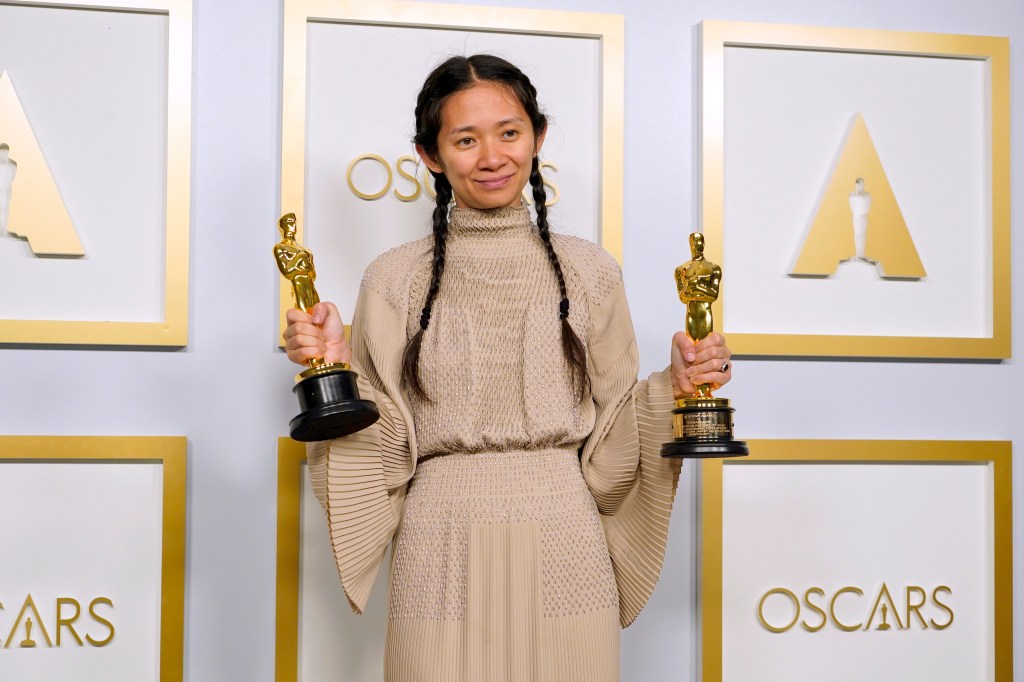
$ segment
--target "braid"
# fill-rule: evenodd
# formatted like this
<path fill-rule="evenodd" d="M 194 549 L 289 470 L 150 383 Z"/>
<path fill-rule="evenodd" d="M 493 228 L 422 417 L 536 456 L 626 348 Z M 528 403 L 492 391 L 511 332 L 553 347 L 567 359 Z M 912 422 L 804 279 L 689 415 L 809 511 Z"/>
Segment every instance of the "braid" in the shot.
<path fill-rule="evenodd" d="M 440 173 L 434 173 L 436 195 L 436 205 L 433 212 L 433 233 L 434 239 L 432 272 L 427 294 L 420 318 L 420 328 L 408 343 L 403 354 L 403 379 L 413 394 L 429 401 L 419 377 L 418 366 L 423 335 L 429 324 L 433 303 L 438 291 L 445 264 L 448 229 L 448 207 L 453 195 L 452 187 L 446 177 Z"/>
<path fill-rule="evenodd" d="M 559 307 L 559 316 L 561 323 L 563 353 L 571 371 L 574 390 L 578 401 L 582 401 L 583 397 L 590 389 L 590 378 L 586 368 L 586 354 L 582 343 L 568 321 L 569 303 L 564 275 L 552 243 L 547 218 L 546 195 L 540 170 L 539 159 L 535 155 L 533 159 L 530 179 L 537 217 L 537 223 L 539 234 L 557 278 L 560 296 Z"/>

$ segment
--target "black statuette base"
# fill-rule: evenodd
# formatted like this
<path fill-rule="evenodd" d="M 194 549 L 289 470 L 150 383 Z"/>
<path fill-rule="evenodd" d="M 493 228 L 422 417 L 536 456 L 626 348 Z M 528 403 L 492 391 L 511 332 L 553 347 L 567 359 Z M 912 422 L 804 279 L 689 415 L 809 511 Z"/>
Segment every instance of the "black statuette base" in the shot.
<path fill-rule="evenodd" d="M 325 440 L 345 436 L 371 426 L 379 417 L 379 411 L 375 403 L 360 398 L 357 386 L 357 374 L 348 369 L 334 372 L 314 375 L 302 380 L 292 388 L 299 400 L 301 413 L 289 422 L 290 435 L 294 440 L 305 442 Z"/>
<path fill-rule="evenodd" d="M 732 416 L 734 409 L 730 407 L 728 399 L 714 398 L 693 398 L 679 401 L 673 412 L 673 429 L 675 437 L 673 441 L 662 444 L 661 457 L 701 459 L 735 457 L 749 455 L 749 449 L 746 442 L 734 440 Z"/>

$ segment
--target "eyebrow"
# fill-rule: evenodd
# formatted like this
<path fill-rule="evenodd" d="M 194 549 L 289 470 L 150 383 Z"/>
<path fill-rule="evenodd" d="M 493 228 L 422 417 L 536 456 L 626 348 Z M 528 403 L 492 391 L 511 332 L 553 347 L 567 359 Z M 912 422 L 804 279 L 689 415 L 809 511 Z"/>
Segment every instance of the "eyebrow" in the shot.
<path fill-rule="evenodd" d="M 512 124 L 525 124 L 525 120 L 519 117 L 511 117 L 513 118 L 504 119 L 498 122 L 494 127 L 499 128 Z M 464 132 L 471 132 L 476 130 L 476 126 L 468 125 L 452 129 L 449 133 L 451 135 L 460 134 Z"/>

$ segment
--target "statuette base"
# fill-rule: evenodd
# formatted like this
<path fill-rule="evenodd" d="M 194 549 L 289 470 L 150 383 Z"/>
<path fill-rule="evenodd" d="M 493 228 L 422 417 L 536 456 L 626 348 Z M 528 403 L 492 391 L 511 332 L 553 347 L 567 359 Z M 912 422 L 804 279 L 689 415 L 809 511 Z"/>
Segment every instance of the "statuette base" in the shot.
<path fill-rule="evenodd" d="M 678 399 L 672 412 L 674 440 L 663 444 L 661 451 L 661 457 L 694 459 L 736 457 L 749 455 L 749 449 L 746 442 L 733 439 L 732 409 L 727 398 L 704 397 Z"/>
<path fill-rule="evenodd" d="M 340 362 L 332 363 L 321 364 L 311 367 L 296 375 L 295 382 L 298 383 L 310 377 L 334 373 L 342 371 L 350 371 L 351 367 L 348 363 Z"/>
<path fill-rule="evenodd" d="M 323 367 L 301 373 L 293 391 L 298 398 L 302 412 L 289 422 L 291 439 L 303 442 L 320 441 L 345 436 L 370 426 L 380 417 L 377 406 L 371 401 L 361 399 L 357 387 L 357 373 L 345 368 L 335 367 Z"/>

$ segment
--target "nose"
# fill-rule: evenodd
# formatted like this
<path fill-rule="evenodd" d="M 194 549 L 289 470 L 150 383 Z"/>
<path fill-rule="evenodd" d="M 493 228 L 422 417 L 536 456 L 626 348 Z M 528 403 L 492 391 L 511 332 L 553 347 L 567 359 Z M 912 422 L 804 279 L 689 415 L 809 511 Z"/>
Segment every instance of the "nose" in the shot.
<path fill-rule="evenodd" d="M 504 165 L 505 157 L 499 141 L 488 138 L 481 141 L 480 150 L 480 155 L 478 159 L 478 168 L 482 170 L 495 170 Z"/>

